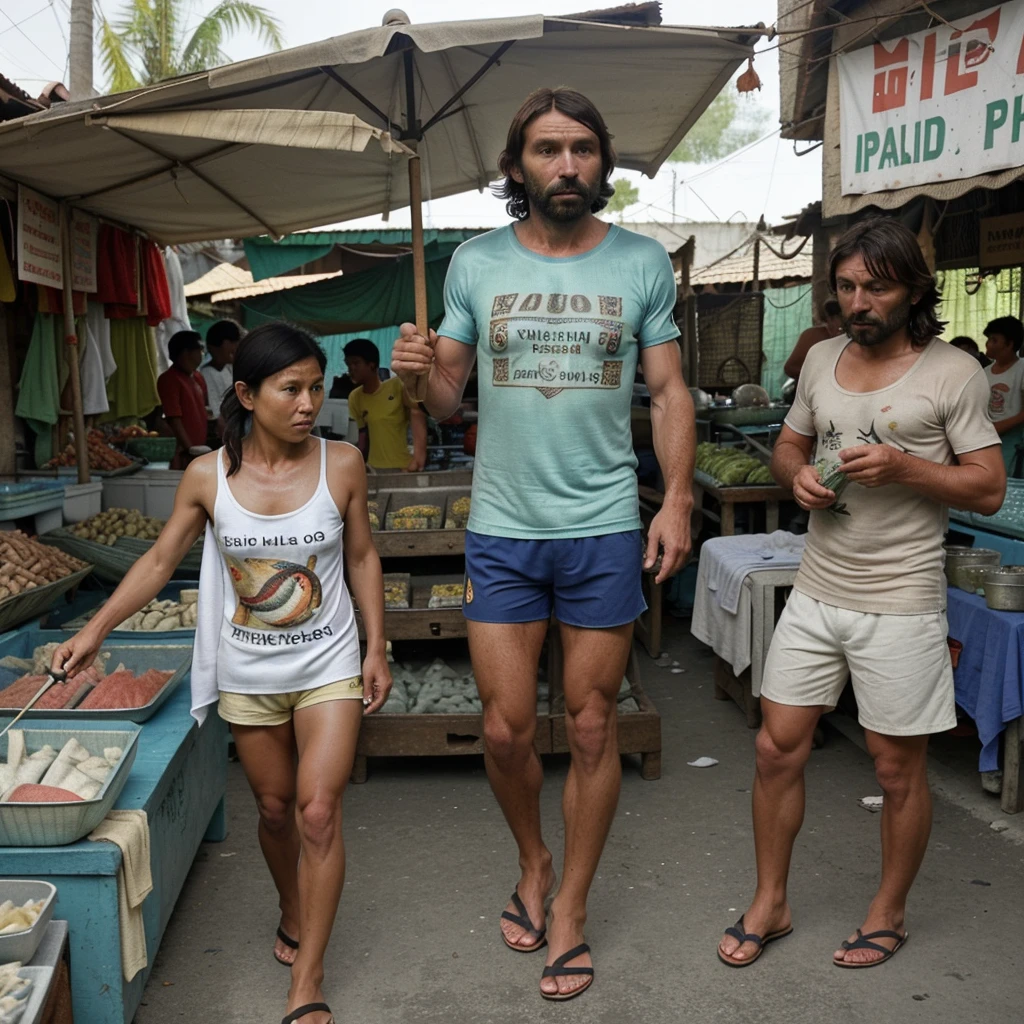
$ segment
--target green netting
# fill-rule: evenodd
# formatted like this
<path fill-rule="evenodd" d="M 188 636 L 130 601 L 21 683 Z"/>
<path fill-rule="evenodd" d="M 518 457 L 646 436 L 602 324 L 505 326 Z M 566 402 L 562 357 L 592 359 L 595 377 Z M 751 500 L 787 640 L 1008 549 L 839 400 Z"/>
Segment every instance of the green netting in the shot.
<path fill-rule="evenodd" d="M 762 335 L 762 346 L 765 359 L 762 364 L 762 384 L 773 400 L 779 399 L 786 376 L 782 368 L 801 332 L 813 324 L 811 284 L 769 290 L 764 291 L 765 302 Z"/>
<path fill-rule="evenodd" d="M 957 336 L 967 336 L 973 338 L 984 352 L 985 342 L 983 330 L 989 321 L 1002 316 L 1021 316 L 1021 268 L 1006 268 L 997 275 L 985 278 L 974 295 L 967 292 L 967 281 L 976 277 L 977 269 L 962 269 L 939 271 L 936 276 L 942 295 L 940 318 L 949 322 L 942 336 L 947 340 Z"/>

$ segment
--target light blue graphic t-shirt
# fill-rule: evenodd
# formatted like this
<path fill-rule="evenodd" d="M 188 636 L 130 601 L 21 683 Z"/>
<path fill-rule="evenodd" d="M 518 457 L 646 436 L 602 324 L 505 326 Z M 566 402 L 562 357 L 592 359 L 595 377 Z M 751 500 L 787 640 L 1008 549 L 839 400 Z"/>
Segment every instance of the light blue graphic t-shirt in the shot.
<path fill-rule="evenodd" d="M 445 284 L 445 317 L 437 333 L 477 348 L 480 414 L 469 530 L 485 535 L 529 540 L 597 536 L 640 528 L 638 497 L 629 409 L 640 348 L 669 342 L 680 335 L 672 317 L 677 291 L 669 258 L 659 242 L 612 225 L 602 243 L 582 255 L 560 258 L 540 256 L 521 245 L 511 224 L 463 242 L 451 260 Z"/>

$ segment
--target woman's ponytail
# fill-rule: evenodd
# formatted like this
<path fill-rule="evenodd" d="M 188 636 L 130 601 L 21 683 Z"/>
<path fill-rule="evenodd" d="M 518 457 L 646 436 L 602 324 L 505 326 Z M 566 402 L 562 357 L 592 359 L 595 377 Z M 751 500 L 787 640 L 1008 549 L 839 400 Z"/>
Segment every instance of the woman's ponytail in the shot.
<path fill-rule="evenodd" d="M 219 414 L 224 420 L 223 440 L 229 459 L 228 477 L 237 472 L 242 464 L 242 442 L 248 432 L 250 412 L 240 402 L 234 385 L 244 383 L 251 393 L 256 393 L 264 380 L 305 359 L 315 358 L 322 373 L 326 370 L 327 360 L 324 352 L 314 337 L 302 330 L 284 322 L 270 322 L 256 328 L 243 337 L 237 349 L 233 366 L 233 387 L 225 394 Z"/>
<path fill-rule="evenodd" d="M 233 387 L 225 395 L 221 405 L 220 414 L 224 422 L 223 439 L 229 460 L 228 477 L 240 470 L 242 459 L 242 441 L 246 431 L 246 423 L 248 412 L 241 403 Z"/>

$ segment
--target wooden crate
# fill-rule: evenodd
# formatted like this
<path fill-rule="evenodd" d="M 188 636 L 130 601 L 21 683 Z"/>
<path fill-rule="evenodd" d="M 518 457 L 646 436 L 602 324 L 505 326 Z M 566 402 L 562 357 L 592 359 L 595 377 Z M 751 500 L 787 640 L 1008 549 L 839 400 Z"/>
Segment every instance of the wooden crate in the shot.
<path fill-rule="evenodd" d="M 447 515 L 449 503 L 457 498 L 470 495 L 469 486 L 447 486 L 443 487 L 406 488 L 399 490 L 380 490 L 370 497 L 379 503 L 381 528 L 373 532 L 374 543 L 380 557 L 385 558 L 455 556 L 465 555 L 465 529 L 408 530 L 389 530 L 385 528 L 386 514 L 408 505 L 421 504 L 431 504 L 440 507 L 443 522 Z"/>
<path fill-rule="evenodd" d="M 351 779 L 354 784 L 367 781 L 367 757 L 483 755 L 483 717 L 479 714 L 377 714 L 364 718 L 357 746 L 355 763 Z M 535 747 L 540 754 L 552 752 L 550 715 L 538 713 Z"/>
<path fill-rule="evenodd" d="M 639 706 L 640 711 L 618 715 L 618 746 L 620 754 L 641 754 L 641 776 L 646 780 L 655 780 L 661 777 L 661 751 L 662 747 L 660 714 L 644 691 L 641 684 L 639 663 L 634 647 L 631 651 L 627 666 L 626 677 L 630 684 L 633 697 Z M 566 753 L 570 751 L 564 712 L 564 700 L 556 696 L 556 678 L 552 678 L 551 685 L 552 700 L 551 727 L 551 748 L 553 753 Z M 561 680 L 560 668 L 557 672 L 557 681 Z M 558 660 L 559 654 L 555 653 L 551 660 Z"/>
<path fill-rule="evenodd" d="M 428 608 L 431 588 L 434 584 L 462 582 L 462 575 L 443 575 L 439 576 L 410 576 L 411 596 L 410 609 L 385 609 L 385 635 L 390 640 L 419 640 L 465 638 L 468 632 L 466 622 L 461 607 L 437 609 Z M 366 640 L 361 614 L 356 610 L 360 639 Z"/>

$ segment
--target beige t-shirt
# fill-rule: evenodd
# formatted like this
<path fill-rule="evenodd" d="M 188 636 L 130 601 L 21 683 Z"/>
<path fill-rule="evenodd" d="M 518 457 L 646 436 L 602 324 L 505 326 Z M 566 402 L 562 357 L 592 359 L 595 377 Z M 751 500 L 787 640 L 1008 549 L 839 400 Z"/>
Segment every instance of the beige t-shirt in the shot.
<path fill-rule="evenodd" d="M 800 377 L 796 399 L 785 423 L 796 432 L 817 438 L 816 464 L 826 485 L 839 495 L 832 509 L 812 511 L 806 547 L 794 587 L 825 604 L 872 614 L 917 614 L 946 609 L 942 543 L 948 522 L 947 507 L 902 484 L 867 488 L 835 475 L 842 449 L 883 442 L 927 461 L 949 466 L 959 454 L 1000 444 L 988 415 L 989 385 L 977 360 L 937 339 L 931 340 L 905 375 L 885 389 L 859 394 L 841 388 L 835 378 L 836 363 L 851 340 L 843 336 L 818 343 L 809 353 Z"/>

